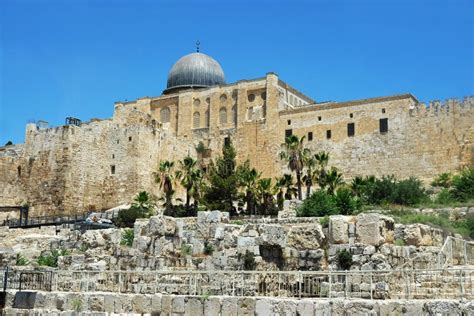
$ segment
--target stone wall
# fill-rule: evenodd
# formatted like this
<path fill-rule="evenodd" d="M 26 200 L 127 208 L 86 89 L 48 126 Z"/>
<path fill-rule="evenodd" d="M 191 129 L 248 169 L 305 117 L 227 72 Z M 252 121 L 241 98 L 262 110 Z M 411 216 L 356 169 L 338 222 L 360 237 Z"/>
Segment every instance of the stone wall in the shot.
<path fill-rule="evenodd" d="M 186 90 L 177 94 L 143 98 L 129 102 L 116 102 L 113 119 L 97 120 L 77 126 L 65 126 L 44 129 L 34 124 L 27 125 L 25 144 L 0 148 L 0 205 L 17 205 L 27 202 L 31 205 L 31 216 L 55 213 L 72 213 L 110 208 L 129 201 L 140 190 L 159 193 L 152 177 L 161 159 L 179 160 L 188 154 L 196 157 L 195 147 L 201 142 L 208 147 L 212 158 L 220 155 L 225 138 L 230 137 L 235 145 L 239 163 L 249 159 L 252 165 L 261 171 L 265 177 L 274 177 L 288 171 L 279 157 L 286 130 L 291 129 L 293 134 L 306 137 L 306 145 L 314 151 L 327 150 L 330 154 L 330 164 L 338 167 L 346 178 L 357 175 L 376 175 L 393 174 L 399 177 L 416 176 L 427 181 L 442 172 L 455 171 L 473 165 L 473 113 L 474 98 L 470 97 L 462 101 L 451 100 L 442 105 L 435 101 L 428 109 L 411 95 L 404 95 L 347 102 L 331 102 L 311 104 L 312 100 L 287 85 L 271 73 L 264 78 L 200 90 Z M 379 133 L 379 121 L 383 118 L 388 118 L 388 133 Z M 170 110 L 170 122 L 162 122 L 161 112 L 165 107 Z M 355 123 L 355 136 L 347 137 L 347 123 Z M 293 105 L 288 98 L 289 92 L 303 104 L 293 98 Z M 331 130 L 331 139 L 326 139 L 327 130 Z M 225 109 L 225 121 L 220 120 Z M 195 123 L 195 114 L 200 116 Z"/>
<path fill-rule="evenodd" d="M 38 292 L 27 302 L 23 294 L 16 292 L 7 292 L 5 315 L 72 315 L 79 310 L 81 314 L 106 315 L 110 313 L 133 315 L 182 315 L 197 316 L 204 315 L 215 316 L 224 315 L 228 316 L 247 315 L 265 316 L 276 315 L 299 315 L 303 316 L 322 315 L 378 315 L 382 316 L 407 314 L 412 315 L 474 315 L 474 303 L 456 300 L 361 300 L 353 299 L 349 300 L 339 299 L 293 299 L 262 297 L 196 296 L 164 295 L 159 294 L 151 295 L 139 294 L 93 293 Z M 18 306 L 30 305 L 32 309 L 18 309 Z"/>

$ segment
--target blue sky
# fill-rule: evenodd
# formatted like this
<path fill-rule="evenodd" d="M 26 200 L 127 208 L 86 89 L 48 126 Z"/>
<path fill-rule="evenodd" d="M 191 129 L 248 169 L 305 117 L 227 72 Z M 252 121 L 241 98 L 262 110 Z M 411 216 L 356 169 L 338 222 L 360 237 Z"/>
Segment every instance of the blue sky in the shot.
<path fill-rule="evenodd" d="M 174 62 L 182 56 L 195 50 L 194 42 L 199 38 L 202 51 L 214 57 L 224 68 L 227 82 L 260 77 L 271 71 L 275 72 L 285 81 L 318 101 L 341 101 L 411 92 L 422 101 L 474 95 L 474 1 L 467 0 L 425 1 L 418 0 L 394 1 L 385 0 L 331 1 L 144 1 L 29 0 L 1 0 L 0 5 L 0 146 L 10 140 L 16 143 L 23 142 L 25 125 L 28 121 L 44 119 L 54 126 L 63 124 L 66 116 L 73 116 L 84 120 L 112 117 L 114 101 L 160 95 L 166 84 L 167 73 Z"/>

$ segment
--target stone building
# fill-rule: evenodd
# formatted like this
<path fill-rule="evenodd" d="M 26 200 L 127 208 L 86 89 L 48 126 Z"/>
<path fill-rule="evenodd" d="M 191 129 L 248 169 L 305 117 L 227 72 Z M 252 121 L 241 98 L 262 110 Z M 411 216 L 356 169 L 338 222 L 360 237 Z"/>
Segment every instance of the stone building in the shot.
<path fill-rule="evenodd" d="M 237 150 L 237 157 L 240 162 L 248 160 L 267 177 L 275 177 L 286 171 L 285 165 L 278 157 L 284 138 L 291 134 L 305 137 L 306 146 L 315 151 L 326 150 L 331 154 L 330 164 L 338 167 L 347 178 L 357 175 L 377 175 L 392 174 L 401 178 L 413 176 L 428 180 L 442 172 L 458 170 L 474 164 L 473 144 L 474 126 L 474 97 L 467 97 L 463 101 L 449 100 L 442 104 L 436 100 L 427 106 L 410 94 L 399 95 L 344 102 L 318 102 L 300 92 L 283 81 L 275 73 L 268 73 L 265 77 L 226 84 L 223 71 L 218 62 L 203 53 L 192 53 L 179 59 L 169 73 L 167 86 L 162 95 L 155 97 L 144 97 L 130 102 L 116 102 L 112 118 L 81 123 L 70 119 L 67 125 L 49 128 L 43 123 L 27 124 L 24 144 L 0 147 L 0 205 L 16 205 L 28 202 L 35 216 L 56 212 L 70 213 L 110 208 L 128 201 L 140 190 L 158 193 L 153 174 L 162 159 L 178 160 L 186 155 L 197 156 L 196 147 L 200 142 L 208 149 L 200 154 L 210 158 L 219 155 L 224 142 L 231 139 Z"/>

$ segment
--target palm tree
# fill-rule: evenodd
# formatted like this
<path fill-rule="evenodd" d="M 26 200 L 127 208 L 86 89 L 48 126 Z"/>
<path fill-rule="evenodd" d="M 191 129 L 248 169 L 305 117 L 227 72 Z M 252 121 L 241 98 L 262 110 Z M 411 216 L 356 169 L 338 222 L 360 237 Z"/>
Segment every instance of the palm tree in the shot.
<path fill-rule="evenodd" d="M 317 164 L 317 161 L 314 156 L 309 155 L 305 160 L 306 169 L 306 173 L 303 177 L 303 179 L 302 179 L 306 186 L 306 198 L 310 197 L 311 192 L 311 188 L 313 184 L 313 180 L 316 176 L 316 172 L 315 168 Z"/>
<path fill-rule="evenodd" d="M 338 187 L 344 183 L 343 181 L 342 174 L 338 172 L 337 168 L 333 167 L 327 172 L 327 174 L 325 178 L 325 183 L 327 187 L 327 193 L 333 195 L 335 191 Z"/>
<path fill-rule="evenodd" d="M 366 182 L 364 178 L 360 176 L 357 176 L 353 178 L 351 182 L 350 187 L 351 190 L 354 195 L 355 196 L 359 198 L 362 196 L 364 188 L 366 184 Z"/>
<path fill-rule="evenodd" d="M 283 145 L 283 150 L 280 154 L 280 159 L 288 161 L 288 168 L 296 173 L 298 193 L 299 200 L 302 200 L 302 193 L 301 186 L 302 188 L 301 177 L 301 173 L 303 169 L 304 165 L 305 157 L 309 156 L 310 150 L 304 147 L 303 142 L 305 137 L 304 136 L 299 139 L 296 135 L 291 135 L 285 139 L 285 143 Z"/>
<path fill-rule="evenodd" d="M 319 186 L 323 189 L 325 188 L 326 184 L 326 177 L 327 171 L 326 169 L 328 164 L 329 158 L 329 153 L 322 151 L 314 155 L 314 159 L 315 159 L 318 166 L 317 170 L 316 171 L 316 179 Z"/>
<path fill-rule="evenodd" d="M 158 171 L 155 175 L 155 181 L 159 184 L 161 189 L 165 195 L 165 209 L 170 212 L 172 208 L 172 197 L 174 193 L 173 185 L 175 179 L 174 179 L 172 170 L 174 166 L 174 162 L 166 160 L 160 162 Z"/>
<path fill-rule="evenodd" d="M 186 198 L 185 205 L 188 212 L 190 209 L 190 201 L 191 197 L 199 195 L 196 192 L 201 190 L 198 186 L 200 184 L 199 180 L 202 179 L 202 170 L 198 166 L 198 161 L 187 155 L 182 161 L 179 161 L 179 170 L 177 170 L 175 174 L 181 185 L 185 188 L 186 192 Z M 197 206 L 196 199 L 195 201 L 195 207 Z"/>
<path fill-rule="evenodd" d="M 282 210 L 283 206 L 284 200 L 290 200 L 295 196 L 297 195 L 297 191 L 296 187 L 293 186 L 293 179 L 291 174 L 284 174 L 283 176 L 276 179 L 275 189 L 277 192 L 277 201 L 279 209 Z M 285 188 L 285 193 L 284 191 Z"/>
<path fill-rule="evenodd" d="M 132 204 L 132 207 L 134 207 L 141 210 L 145 213 L 148 214 L 155 205 L 153 197 L 149 193 L 145 191 L 141 191 L 136 195 Z"/>
<path fill-rule="evenodd" d="M 247 205 L 246 214 L 250 215 L 255 212 L 255 204 L 256 184 L 262 174 L 254 168 L 250 168 L 250 164 L 248 160 L 245 163 L 237 168 L 237 172 L 239 181 L 239 186 L 243 187 L 245 194 L 245 200 Z"/>
<path fill-rule="evenodd" d="M 273 186 L 270 178 L 265 178 L 257 180 L 257 198 L 259 202 L 259 211 L 261 215 L 275 215 L 275 211 L 277 212 L 274 201 L 274 195 L 276 192 L 275 187 Z"/>

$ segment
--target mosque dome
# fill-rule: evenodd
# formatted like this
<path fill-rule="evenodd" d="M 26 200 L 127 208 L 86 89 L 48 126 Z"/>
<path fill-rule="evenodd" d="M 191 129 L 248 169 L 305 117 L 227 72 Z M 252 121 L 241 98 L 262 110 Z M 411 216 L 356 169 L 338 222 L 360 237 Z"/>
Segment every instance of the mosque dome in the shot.
<path fill-rule="evenodd" d="M 181 89 L 192 88 L 203 88 L 223 84 L 225 83 L 225 79 L 223 70 L 219 63 L 208 55 L 197 52 L 182 56 L 172 67 L 168 75 L 167 84 L 167 88 L 163 93 L 170 93 Z"/>

